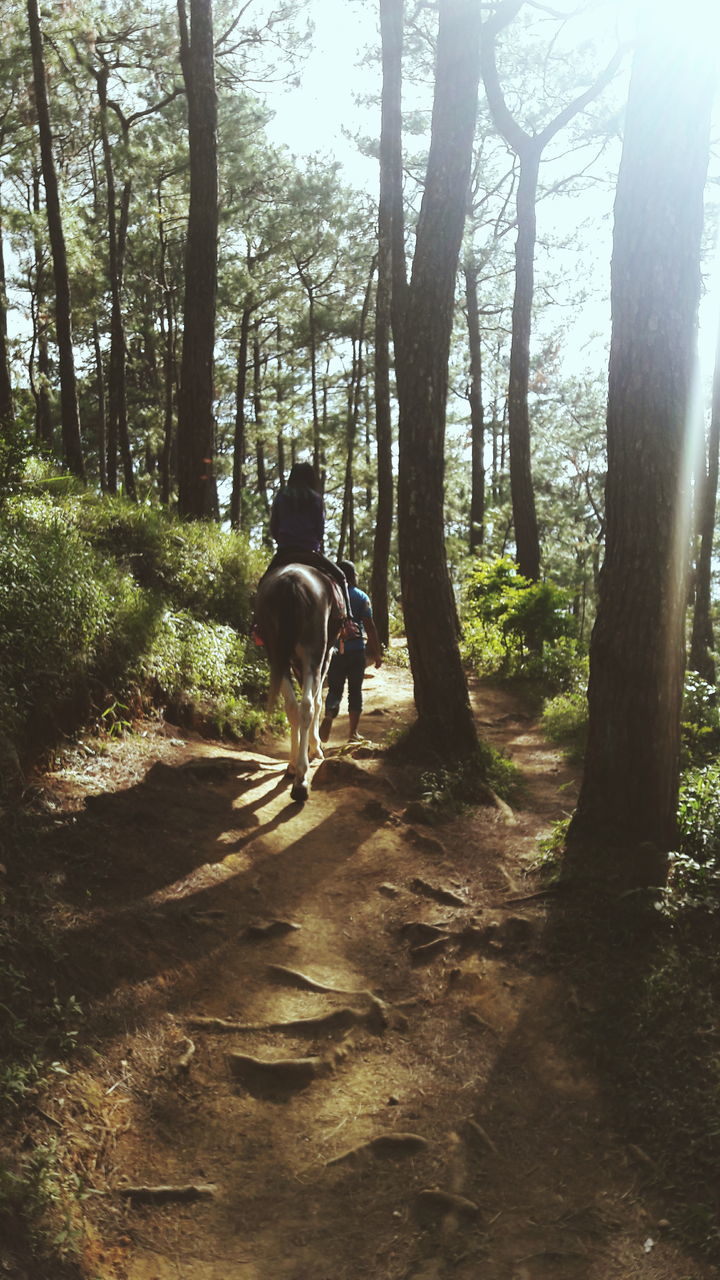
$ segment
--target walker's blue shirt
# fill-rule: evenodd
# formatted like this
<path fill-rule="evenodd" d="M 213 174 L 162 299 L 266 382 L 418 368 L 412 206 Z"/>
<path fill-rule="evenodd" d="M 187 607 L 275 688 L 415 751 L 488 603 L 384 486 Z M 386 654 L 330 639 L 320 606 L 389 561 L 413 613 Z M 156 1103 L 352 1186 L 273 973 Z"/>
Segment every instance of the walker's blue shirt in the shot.
<path fill-rule="evenodd" d="M 344 640 L 344 651 L 348 653 L 362 651 L 365 647 L 365 635 L 363 623 L 372 617 L 372 609 L 370 600 L 366 593 L 356 587 L 350 586 L 349 592 L 352 615 L 359 627 L 361 634 L 357 637 L 352 637 Z"/>

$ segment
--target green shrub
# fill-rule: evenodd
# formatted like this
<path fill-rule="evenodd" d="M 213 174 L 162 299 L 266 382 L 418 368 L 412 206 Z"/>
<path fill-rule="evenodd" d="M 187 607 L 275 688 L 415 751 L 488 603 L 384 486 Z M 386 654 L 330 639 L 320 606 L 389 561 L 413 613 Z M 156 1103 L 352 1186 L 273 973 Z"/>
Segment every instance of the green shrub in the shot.
<path fill-rule="evenodd" d="M 166 703 L 197 700 L 202 703 L 205 721 L 239 734 L 254 733 L 265 720 L 263 706 L 267 690 L 266 664 L 251 654 L 246 639 L 252 590 L 260 565 L 243 538 L 202 523 L 182 525 L 156 508 L 135 506 L 120 500 L 99 500 L 86 494 L 56 499 L 44 493 L 10 499 L 0 519 L 0 744 L 36 743 L 43 733 L 50 739 L 54 707 L 64 701 L 79 712 L 97 698 L 102 706 L 127 702 L 130 694 L 146 692 Z"/>
<path fill-rule="evenodd" d="M 716 689 L 695 672 L 688 670 L 685 677 L 682 718 L 682 740 L 684 760 L 687 766 L 699 764 L 717 757 L 720 752 L 720 710 L 718 706 Z"/>
<path fill-rule="evenodd" d="M 720 905 L 720 764 L 716 763 L 689 770 L 682 778 L 678 804 L 678 823 L 679 837 L 678 850 L 671 855 L 667 908 L 673 913 L 688 907 L 699 907 L 715 911 Z"/>
<path fill-rule="evenodd" d="M 553 742 L 562 747 L 569 760 L 578 762 L 583 759 L 587 740 L 588 722 L 588 708 L 585 681 L 578 680 L 575 686 L 567 691 L 557 694 L 545 703 L 542 715 L 542 728 L 548 738 Z"/>
<path fill-rule="evenodd" d="M 464 597 L 464 654 L 479 673 L 521 678 L 539 683 L 544 689 L 563 689 L 573 680 L 579 657 L 575 621 L 570 611 L 569 594 L 550 581 L 534 582 L 523 577 L 512 560 L 504 556 L 491 562 L 475 562 L 465 584 Z"/>
<path fill-rule="evenodd" d="M 244 535 L 226 531 L 211 522 L 182 522 L 159 507 L 133 504 L 121 499 L 90 500 L 86 498 L 68 503 L 69 512 L 95 547 L 118 560 L 130 571 L 139 585 L 158 594 L 175 609 L 189 611 L 200 619 L 222 623 L 245 633 L 248 629 L 254 585 L 264 568 L 265 554 L 250 548 Z"/>

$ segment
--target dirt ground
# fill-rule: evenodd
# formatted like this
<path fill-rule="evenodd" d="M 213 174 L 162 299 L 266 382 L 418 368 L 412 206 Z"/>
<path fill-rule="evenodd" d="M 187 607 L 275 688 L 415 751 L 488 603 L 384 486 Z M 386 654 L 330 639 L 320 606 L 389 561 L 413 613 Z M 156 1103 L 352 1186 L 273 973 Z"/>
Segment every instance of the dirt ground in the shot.
<path fill-rule="evenodd" d="M 87 1185 L 85 1275 L 108 1280 L 701 1280 L 718 1274 L 672 1240 L 672 1206 L 657 1191 L 647 1157 L 618 1130 L 604 1090 L 576 1046 L 570 1022 L 578 996 L 571 973 L 548 961 L 545 939 L 549 908 L 531 871 L 539 837 L 573 805 L 575 778 L 512 695 L 480 687 L 473 692 L 481 734 L 513 757 L 525 780 L 518 807 L 478 808 L 436 827 L 412 801 L 410 775 L 378 749 L 412 714 L 410 673 L 390 664 L 368 674 L 362 729 L 369 740 L 348 749 L 346 715 L 340 715 L 305 807 L 290 802 L 282 742 L 237 750 L 159 725 L 115 743 L 102 755 L 89 743 L 64 756 L 60 769 L 38 781 L 46 804 L 56 813 L 53 852 L 62 954 L 57 973 L 58 991 L 75 996 L 83 1010 L 80 1060 L 42 1099 L 36 1123 L 63 1132 L 69 1161 Z"/>

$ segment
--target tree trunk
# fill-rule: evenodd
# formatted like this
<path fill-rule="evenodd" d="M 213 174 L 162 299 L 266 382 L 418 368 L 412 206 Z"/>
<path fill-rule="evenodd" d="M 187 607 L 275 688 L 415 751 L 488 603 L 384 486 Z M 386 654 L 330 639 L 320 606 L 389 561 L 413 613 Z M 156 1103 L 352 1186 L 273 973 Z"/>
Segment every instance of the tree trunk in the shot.
<path fill-rule="evenodd" d="M 165 505 L 169 505 L 172 489 L 175 458 L 174 442 L 175 394 L 177 383 L 176 337 L 176 323 L 172 292 L 167 275 L 167 246 L 161 184 L 159 184 L 157 194 L 158 213 L 159 265 L 159 280 L 162 297 L 160 312 L 160 324 L 163 341 L 163 379 L 164 385 L 163 408 L 163 442 L 160 465 L 160 484 L 161 500 Z"/>
<path fill-rule="evenodd" d="M 120 229 L 118 225 L 116 188 L 112 153 L 107 124 L 107 85 L 109 70 L 104 64 L 95 75 L 98 97 L 101 136 L 107 198 L 108 272 L 111 299 L 108 404 L 108 415 L 110 423 L 110 438 L 119 444 L 122 463 L 125 495 L 136 500 L 136 491 L 128 428 L 124 321 L 122 309 L 122 296 L 124 261 L 124 245 L 130 198 L 130 182 L 124 184 Z M 117 472 L 114 459 L 109 469 L 114 478 Z M 124 142 L 128 141 L 126 128 Z"/>
<path fill-rule="evenodd" d="M 98 455 L 98 464 L 101 492 L 107 494 L 107 425 L 105 383 L 99 327 L 97 321 L 93 321 L 93 343 L 95 358 L 96 380 L 98 411 L 97 449 Z"/>
<path fill-rule="evenodd" d="M 402 339 L 396 358 L 400 411 L 399 530 L 401 578 L 406 627 L 418 715 L 418 730 L 441 753 L 455 758 L 476 748 L 477 737 L 458 647 L 456 608 L 446 562 L 444 539 L 444 445 L 449 353 L 454 310 L 455 282 L 466 208 L 476 113 L 479 70 L 480 7 L 475 0 L 440 0 L 435 89 L 430 150 Z"/>
<path fill-rule="evenodd" d="M 380 183 L 378 213 L 378 278 L 376 296 L 374 385 L 377 453 L 377 504 L 370 589 L 375 623 L 381 643 L 387 647 L 389 640 L 388 568 L 392 533 L 393 507 L 392 430 L 390 383 L 390 335 L 393 289 L 393 265 L 397 262 L 398 288 L 402 296 L 397 299 L 399 313 L 405 305 L 407 289 L 404 250 L 404 224 L 402 198 L 401 97 L 404 0 L 380 0 L 383 75 L 380 152 Z M 396 320 L 398 336 L 401 322 L 398 314 Z"/>
<path fill-rule="evenodd" d="M 712 559 L 718 482 L 720 443 L 720 328 L 719 324 L 713 381 L 711 417 L 707 448 L 708 456 L 707 469 L 700 497 L 699 525 L 700 545 L 695 577 L 695 597 L 689 666 L 710 684 L 715 685 L 714 637 L 711 615 L 711 595 Z"/>
<path fill-rule="evenodd" d="M 484 24 L 481 51 L 483 78 L 494 124 L 521 161 L 517 195 L 517 222 L 515 295 L 513 306 L 508 408 L 508 426 L 511 490 L 517 561 L 522 574 L 535 581 L 540 575 L 540 552 L 532 477 L 528 402 L 530 347 L 534 278 L 534 256 L 536 236 L 536 198 L 540 160 L 549 141 L 595 98 L 614 76 L 622 54 L 618 52 L 591 86 L 566 106 L 537 134 L 529 134 L 519 126 L 506 104 L 496 66 L 495 45 L 498 32 L 512 21 L 522 7 L 523 0 L 503 0 Z"/>
<path fill-rule="evenodd" d="M 54 437 L 53 420 L 50 396 L 50 364 L 48 344 L 48 326 L 46 308 L 46 277 L 41 239 L 37 225 L 33 236 L 34 243 L 35 289 L 33 315 L 37 345 L 37 386 L 35 382 L 31 356 L 29 372 L 31 389 L 35 402 L 35 438 L 42 451 L 51 457 L 54 451 Z M 37 218 L 40 213 L 40 174 L 36 169 L 33 173 L 33 211 Z"/>
<path fill-rule="evenodd" d="M 534 257 L 536 238 L 536 199 L 540 152 L 537 147 L 525 145 L 523 149 L 517 195 L 517 236 L 515 254 L 515 290 L 513 303 L 508 405 L 508 435 L 510 458 L 510 482 L 518 566 L 522 575 L 536 581 L 540 572 L 540 552 L 532 473 L 528 399 L 531 325 L 534 284 Z"/>
<path fill-rule="evenodd" d="M 3 226 L 0 220 L 0 433 L 8 437 L 14 436 L 15 428 L 15 416 L 7 338 L 7 305 Z"/>
<path fill-rule="evenodd" d="M 57 176 L 55 167 L 38 0 L 26 0 L 33 68 L 33 78 L 49 233 L 52 253 L 55 290 L 55 309 L 61 395 L 61 422 L 64 462 L 70 472 L 83 481 L 85 475 L 81 439 L 72 337 L 71 299 L 66 249 L 61 214 Z"/>
<path fill-rule="evenodd" d="M 250 325 L 253 307 L 247 302 L 242 311 L 240 338 L 237 357 L 235 399 L 235 420 L 233 454 L 233 479 L 230 510 L 231 527 L 238 530 L 244 528 L 244 506 L 246 437 L 245 405 Z"/>
<path fill-rule="evenodd" d="M 467 263 L 464 270 L 466 293 L 470 374 L 470 381 L 468 394 L 471 424 L 471 491 L 469 521 L 469 549 L 471 554 L 476 555 L 482 551 L 484 540 L 485 498 L 484 433 L 484 414 L 482 392 L 482 362 L 477 285 L 477 266 L 473 263 Z"/>
<path fill-rule="evenodd" d="M 187 94 L 190 168 L 190 197 L 185 258 L 185 299 L 178 421 L 179 513 L 186 518 L 211 519 L 217 509 L 214 470 L 213 364 L 217 281 L 218 191 L 217 152 L 217 103 L 215 90 L 212 0 L 190 0 L 191 27 L 188 35 L 184 0 L 178 0 L 181 40 L 181 60 Z"/>
<path fill-rule="evenodd" d="M 663 853 L 675 843 L 689 534 L 689 408 L 695 356 L 704 184 L 707 170 L 712 84 L 709 55 L 691 38 L 669 38 L 660 25 L 637 46 L 631 82 L 616 199 L 612 272 L 612 331 L 609 373 L 606 553 L 601 575 L 598 611 L 591 643 L 588 744 L 584 776 L 570 837 L 575 846 L 598 839 L 608 868 L 613 848 L 628 851 L 645 841 Z M 625 872 L 639 884 L 648 875 L 628 856 Z M 661 883 L 666 872 L 659 857 L 652 871 L 652 883 Z"/>

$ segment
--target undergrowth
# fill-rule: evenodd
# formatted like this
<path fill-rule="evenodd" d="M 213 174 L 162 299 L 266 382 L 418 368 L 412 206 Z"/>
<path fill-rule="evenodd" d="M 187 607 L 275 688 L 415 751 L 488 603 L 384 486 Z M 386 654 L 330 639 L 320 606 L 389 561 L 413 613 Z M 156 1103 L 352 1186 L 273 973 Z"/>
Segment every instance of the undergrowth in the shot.
<path fill-rule="evenodd" d="M 150 699 L 161 706 L 198 703 L 205 724 L 238 737 L 253 736 L 264 722 L 265 672 L 247 638 L 253 585 L 261 570 L 261 559 L 242 536 L 225 532 L 210 523 L 181 523 L 159 508 L 71 493 L 58 498 L 42 495 L 9 497 L 0 513 L 0 720 L 0 754 L 14 750 L 26 761 L 58 733 L 103 715 L 110 706 L 137 707 Z"/>

